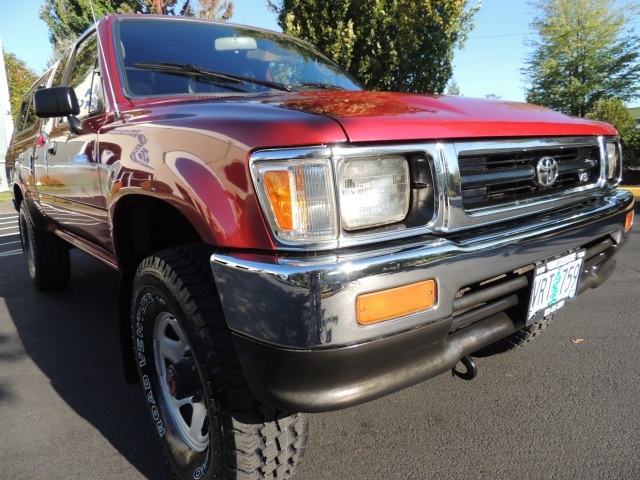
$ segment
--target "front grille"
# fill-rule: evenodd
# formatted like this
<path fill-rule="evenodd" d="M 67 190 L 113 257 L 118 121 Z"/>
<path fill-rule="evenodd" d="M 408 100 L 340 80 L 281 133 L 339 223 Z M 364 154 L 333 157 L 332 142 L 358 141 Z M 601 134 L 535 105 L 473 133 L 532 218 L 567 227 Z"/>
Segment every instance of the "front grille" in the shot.
<path fill-rule="evenodd" d="M 551 148 L 515 148 L 480 151 L 461 152 L 458 159 L 461 177 L 462 198 L 464 209 L 469 210 L 511 203 L 559 193 L 578 187 L 592 185 L 598 182 L 600 174 L 600 154 L 598 145 L 591 144 L 582 146 L 555 146 Z M 539 184 L 536 169 L 538 163 L 542 157 L 552 157 L 558 164 L 558 176 L 553 185 L 546 187 Z"/>
<path fill-rule="evenodd" d="M 460 330 L 497 314 L 505 313 L 517 324 L 523 323 L 530 296 L 530 286 L 532 281 L 535 265 L 531 264 L 518 269 L 481 282 L 466 286 L 458 291 L 454 299 L 453 312 L 453 320 L 450 333 Z M 595 287 L 601 283 L 612 273 L 615 266 L 614 256 L 616 248 L 615 242 L 608 235 L 580 247 L 586 250 L 583 269 L 578 290 L 579 295 L 587 289 Z"/>

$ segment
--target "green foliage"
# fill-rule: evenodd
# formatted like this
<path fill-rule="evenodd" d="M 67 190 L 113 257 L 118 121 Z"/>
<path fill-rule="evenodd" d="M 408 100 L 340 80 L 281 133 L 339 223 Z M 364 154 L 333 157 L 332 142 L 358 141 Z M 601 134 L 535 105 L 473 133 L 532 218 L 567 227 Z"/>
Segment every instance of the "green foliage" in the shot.
<path fill-rule="evenodd" d="M 617 99 L 607 99 L 605 100 L 598 100 L 595 104 L 593 110 L 588 113 L 585 117 L 609 123 L 614 126 L 618 131 L 623 143 L 623 168 L 640 167 L 640 129 L 637 129 L 635 121 L 621 100 Z"/>
<path fill-rule="evenodd" d="M 461 91 L 459 86 L 455 80 L 452 80 L 448 85 L 445 93 L 446 95 L 455 96 L 461 96 Z"/>
<path fill-rule="evenodd" d="M 269 0 L 269 7 L 278 14 L 278 22 L 284 32 L 304 39 L 317 46 L 373 90 L 387 90 L 442 93 L 452 74 L 452 63 L 454 48 L 462 44 L 472 27 L 472 18 L 480 7 L 480 3 L 468 9 L 468 0 L 345 0 L 341 2 L 328 2 L 320 0 Z"/>
<path fill-rule="evenodd" d="M 204 18 L 228 21 L 233 15 L 234 10 L 232 1 L 214 0 L 192 0 L 195 5 L 195 15 L 199 18 Z"/>
<path fill-rule="evenodd" d="M 91 7 L 92 3 L 96 19 L 108 14 L 119 13 L 148 13 L 172 15 L 197 16 L 201 18 L 228 20 L 233 15 L 233 2 L 228 0 L 67 0 L 45 0 L 40 8 L 40 16 L 49 28 L 49 38 L 55 50 L 55 56 L 59 57 L 74 40 L 87 28 L 95 22 Z"/>
<path fill-rule="evenodd" d="M 586 117 L 608 123 L 614 126 L 622 137 L 626 136 L 634 130 L 636 125 L 635 121 L 621 100 L 617 99 L 601 99 L 596 102 L 592 111 L 588 112 Z"/>
<path fill-rule="evenodd" d="M 640 39 L 629 27 L 630 20 L 640 11 L 637 1 L 629 0 L 538 0 L 531 4 L 539 11 L 532 24 L 532 28 L 538 33 L 537 39 L 531 42 L 532 51 L 526 60 L 526 65 L 523 71 L 530 86 L 527 92 L 527 101 L 555 109 L 568 114 L 583 116 L 594 108 L 595 103 L 600 99 L 615 98 L 628 102 L 638 95 L 640 84 L 640 67 L 638 46 Z"/>
<path fill-rule="evenodd" d="M 622 139 L 623 141 L 623 169 L 628 170 L 631 168 L 640 168 L 640 129 L 637 128 L 626 134 Z"/>
<path fill-rule="evenodd" d="M 62 54 L 69 44 L 83 32 L 89 26 L 94 23 L 91 6 L 92 3 L 96 18 L 119 11 L 125 13 L 141 12 L 144 0 L 95 0 L 91 2 L 87 0 L 44 0 L 40 7 L 40 16 L 49 28 L 49 38 L 58 56 Z"/>
<path fill-rule="evenodd" d="M 3 52 L 4 59 L 10 95 L 11 110 L 11 114 L 15 121 L 21 106 L 23 96 L 33 83 L 38 79 L 38 75 L 31 69 L 27 66 L 25 62 L 17 58 L 15 54 Z"/>

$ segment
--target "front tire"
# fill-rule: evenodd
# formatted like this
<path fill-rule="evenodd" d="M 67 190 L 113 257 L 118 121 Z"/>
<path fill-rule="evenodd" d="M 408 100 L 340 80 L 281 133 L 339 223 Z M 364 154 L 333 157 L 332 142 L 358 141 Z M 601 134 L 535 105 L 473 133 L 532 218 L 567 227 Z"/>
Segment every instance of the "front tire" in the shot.
<path fill-rule="evenodd" d="M 224 318 L 209 264 L 211 250 L 205 245 L 169 249 L 145 259 L 138 268 L 133 285 L 132 324 L 136 358 L 149 413 L 168 462 L 179 479 L 282 479 L 291 475 L 302 457 L 306 441 L 308 422 L 307 415 L 281 411 L 260 403 L 251 394 L 246 384 L 229 329 Z"/>
<path fill-rule="evenodd" d="M 504 338 L 477 351 L 473 355 L 477 357 L 486 357 L 504 353 L 525 345 L 539 337 L 542 332 L 546 329 L 553 318 L 553 314 L 542 318 L 541 320 L 523 328 Z"/>
<path fill-rule="evenodd" d="M 68 245 L 61 239 L 49 231 L 41 230 L 36 227 L 24 202 L 21 203 L 19 214 L 19 225 L 22 248 L 26 258 L 30 276 L 33 283 L 39 290 L 46 291 L 62 289 L 68 286 L 70 278 L 70 257 Z"/>

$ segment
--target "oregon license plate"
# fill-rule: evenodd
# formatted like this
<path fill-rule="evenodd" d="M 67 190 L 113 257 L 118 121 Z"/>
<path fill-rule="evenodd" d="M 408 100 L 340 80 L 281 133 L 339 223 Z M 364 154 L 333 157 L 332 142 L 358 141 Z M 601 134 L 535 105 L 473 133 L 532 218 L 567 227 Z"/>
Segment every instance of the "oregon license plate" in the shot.
<path fill-rule="evenodd" d="M 553 260 L 546 261 L 536 267 L 527 319 L 528 324 L 539 314 L 546 316 L 551 314 L 564 306 L 566 299 L 574 297 L 577 292 L 585 254 L 585 250 L 580 250 Z"/>

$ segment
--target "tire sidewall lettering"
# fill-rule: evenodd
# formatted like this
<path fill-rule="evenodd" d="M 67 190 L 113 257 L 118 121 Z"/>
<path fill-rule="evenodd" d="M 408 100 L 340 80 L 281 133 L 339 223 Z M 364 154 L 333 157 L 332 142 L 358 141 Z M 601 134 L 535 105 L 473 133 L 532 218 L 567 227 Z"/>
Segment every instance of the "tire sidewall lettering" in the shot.
<path fill-rule="evenodd" d="M 209 450 L 207 450 L 207 455 L 203 464 L 199 467 L 194 470 L 193 477 L 194 480 L 200 480 L 206 473 L 208 468 L 209 462 Z"/>
<path fill-rule="evenodd" d="M 168 458 L 174 470 L 180 478 L 193 478 L 197 480 L 203 480 L 210 475 L 210 446 L 202 453 L 195 452 L 183 441 L 169 414 L 165 411 L 167 400 L 162 397 L 161 387 L 159 383 L 163 380 L 158 378 L 155 361 L 153 329 L 157 318 L 163 312 L 170 312 L 178 318 L 176 306 L 162 298 L 162 289 L 155 284 L 138 289 L 138 295 L 133 294 L 135 303 L 132 312 L 132 328 L 133 346 L 145 397 L 146 407 L 159 439 L 166 451 L 174 451 L 178 447 L 184 450 L 182 454 L 171 455 L 167 453 Z"/>
<path fill-rule="evenodd" d="M 145 293 L 140 300 L 136 311 L 135 318 L 134 332 L 135 336 L 135 346 L 137 357 L 138 365 L 141 371 L 147 367 L 147 361 L 145 343 L 145 323 L 146 315 L 152 305 L 164 305 L 157 296 L 150 293 Z M 142 381 L 149 410 L 159 436 L 161 439 L 166 433 L 166 429 L 152 389 L 152 382 L 148 374 L 142 374 Z M 150 368 L 154 367 L 151 364 Z"/>
<path fill-rule="evenodd" d="M 136 354 L 139 367 L 142 368 L 146 366 L 146 359 L 144 343 L 144 321 L 145 315 L 149 307 L 155 299 L 151 293 L 147 293 L 141 299 L 138 306 L 135 317 L 136 321 L 135 326 L 135 340 Z"/>

